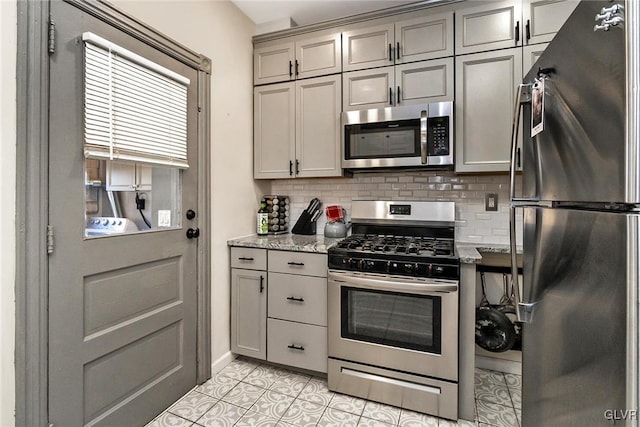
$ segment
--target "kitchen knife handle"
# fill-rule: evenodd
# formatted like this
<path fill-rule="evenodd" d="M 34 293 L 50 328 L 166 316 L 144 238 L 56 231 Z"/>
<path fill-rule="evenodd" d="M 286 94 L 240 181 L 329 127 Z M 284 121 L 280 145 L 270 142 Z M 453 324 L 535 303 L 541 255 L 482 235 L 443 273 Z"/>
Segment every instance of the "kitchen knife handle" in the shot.
<path fill-rule="evenodd" d="M 289 175 L 292 176 L 293 174 L 293 162 L 291 159 L 289 162 Z"/>

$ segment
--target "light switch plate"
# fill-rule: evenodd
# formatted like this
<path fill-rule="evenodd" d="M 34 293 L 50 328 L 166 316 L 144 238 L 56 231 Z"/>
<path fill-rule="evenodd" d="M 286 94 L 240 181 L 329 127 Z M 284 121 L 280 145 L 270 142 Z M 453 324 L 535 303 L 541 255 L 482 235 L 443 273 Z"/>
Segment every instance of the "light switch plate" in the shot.
<path fill-rule="evenodd" d="M 170 227 L 171 225 L 171 211 L 169 210 L 159 210 L 158 213 L 158 227 Z"/>
<path fill-rule="evenodd" d="M 497 211 L 498 209 L 498 194 L 496 193 L 488 193 L 486 194 L 485 205 L 485 210 L 488 211 Z"/>

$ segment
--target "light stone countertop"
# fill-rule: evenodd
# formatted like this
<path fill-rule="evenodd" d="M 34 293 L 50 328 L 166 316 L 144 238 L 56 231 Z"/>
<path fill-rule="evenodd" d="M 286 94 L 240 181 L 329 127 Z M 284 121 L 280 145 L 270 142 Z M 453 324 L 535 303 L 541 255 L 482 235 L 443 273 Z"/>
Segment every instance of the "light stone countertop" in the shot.
<path fill-rule="evenodd" d="M 481 262 L 482 258 L 481 252 L 501 253 L 506 254 L 510 253 L 510 244 L 494 244 L 480 243 L 456 242 L 456 251 L 461 264 L 477 264 Z M 522 247 L 521 246 L 517 247 L 517 254 L 522 254 Z"/>
<path fill-rule="evenodd" d="M 322 235 L 301 235 L 288 233 L 286 234 L 261 236 L 257 235 L 253 235 L 231 239 L 226 242 L 228 246 L 257 248 L 303 252 L 322 253 L 326 254 L 329 247 L 333 245 L 341 239 L 337 238 L 327 238 Z"/>
<path fill-rule="evenodd" d="M 231 239 L 227 241 L 227 246 L 259 248 L 275 250 L 284 250 L 301 252 L 324 253 L 326 254 L 328 249 L 340 240 L 339 238 L 326 238 L 322 235 L 300 235 L 288 233 L 286 234 L 261 236 L 253 235 Z M 480 243 L 458 242 L 455 246 L 461 264 L 476 264 L 481 262 L 482 258 L 480 252 L 509 253 L 511 247 L 507 244 L 494 244 Z M 519 248 L 518 253 L 521 253 L 521 248 Z"/>

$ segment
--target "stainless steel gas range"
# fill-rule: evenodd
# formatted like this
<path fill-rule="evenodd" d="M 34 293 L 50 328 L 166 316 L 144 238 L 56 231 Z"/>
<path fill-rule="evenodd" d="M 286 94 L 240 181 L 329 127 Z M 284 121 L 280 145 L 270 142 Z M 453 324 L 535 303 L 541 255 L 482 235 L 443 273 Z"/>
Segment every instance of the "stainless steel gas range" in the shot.
<path fill-rule="evenodd" d="M 353 234 L 329 249 L 328 312 L 328 385 L 331 390 L 446 418 L 457 419 L 458 411 L 458 312 L 459 260 L 455 255 L 454 238 L 455 204 L 451 202 L 387 201 L 354 201 L 352 205 Z"/>

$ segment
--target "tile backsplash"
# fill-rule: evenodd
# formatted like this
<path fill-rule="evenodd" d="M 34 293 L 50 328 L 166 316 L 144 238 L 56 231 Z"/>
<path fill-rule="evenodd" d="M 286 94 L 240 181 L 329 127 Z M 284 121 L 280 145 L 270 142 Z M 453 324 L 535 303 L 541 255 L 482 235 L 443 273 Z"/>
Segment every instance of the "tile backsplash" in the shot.
<path fill-rule="evenodd" d="M 456 240 L 460 242 L 503 244 L 509 244 L 509 177 L 505 175 L 457 175 L 453 172 L 441 171 L 402 171 L 398 172 L 359 172 L 348 178 L 323 178 L 276 180 L 271 181 L 271 193 L 288 195 L 292 208 L 291 215 L 292 219 L 291 228 L 311 199 L 317 197 L 322 201 L 323 207 L 334 204 L 343 205 L 350 220 L 351 202 L 354 199 L 407 200 L 423 200 L 452 201 L 456 203 Z M 485 211 L 485 193 L 498 193 L 498 211 Z M 317 233 L 322 235 L 326 219 L 323 214 L 318 220 Z M 517 222 L 518 241 L 522 242 L 522 221 L 520 217 Z"/>

